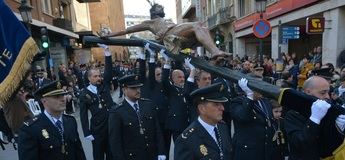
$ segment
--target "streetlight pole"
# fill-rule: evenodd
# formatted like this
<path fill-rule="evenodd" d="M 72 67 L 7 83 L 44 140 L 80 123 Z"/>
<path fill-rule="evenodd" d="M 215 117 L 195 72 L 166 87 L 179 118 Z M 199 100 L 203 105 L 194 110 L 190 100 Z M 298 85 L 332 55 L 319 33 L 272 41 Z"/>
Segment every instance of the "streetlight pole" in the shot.
<path fill-rule="evenodd" d="M 255 0 L 257 8 L 257 12 L 260 13 L 260 19 L 263 19 L 263 13 L 265 12 L 266 8 L 266 6 L 267 0 Z M 263 64 L 263 39 L 261 38 L 259 38 L 259 63 L 262 64 Z"/>
<path fill-rule="evenodd" d="M 21 0 L 21 3 L 19 7 L 18 8 L 19 11 L 21 15 L 22 19 L 22 20 L 24 23 L 29 33 L 31 34 L 31 27 L 32 19 L 32 15 L 31 10 L 32 12 L 33 7 L 32 7 L 28 4 L 27 0 Z"/>

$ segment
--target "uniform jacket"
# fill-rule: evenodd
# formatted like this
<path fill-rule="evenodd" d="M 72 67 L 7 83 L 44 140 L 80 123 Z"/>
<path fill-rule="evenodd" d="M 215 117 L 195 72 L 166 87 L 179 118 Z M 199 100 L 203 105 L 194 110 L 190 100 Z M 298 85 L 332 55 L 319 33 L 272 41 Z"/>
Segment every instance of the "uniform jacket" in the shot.
<path fill-rule="evenodd" d="M 272 143 L 273 134 L 274 130 L 272 126 L 272 108 L 269 102 L 264 99 L 259 100 L 264 103 L 264 107 L 266 108 L 265 113 L 256 105 L 253 101 L 246 97 L 239 97 L 232 102 L 231 107 L 231 114 L 233 119 L 235 131 L 233 137 L 234 156 L 234 160 L 253 160 L 251 159 L 260 160 L 267 160 L 271 159 Z"/>
<path fill-rule="evenodd" d="M 51 82 L 49 79 L 45 78 L 44 77 L 41 84 L 40 85 L 39 80 L 38 76 L 36 80 L 35 78 L 35 85 L 37 89 Z"/>
<path fill-rule="evenodd" d="M 233 83 L 225 79 L 218 77 L 216 78 L 215 78 L 213 83 L 219 83 L 219 82 L 223 84 L 224 88 L 220 93 L 222 96 L 226 97 L 229 101 L 224 103 L 224 106 L 223 119 L 228 126 L 230 130 L 231 128 L 231 120 L 232 120 L 230 111 L 231 113 L 230 107 L 231 107 L 230 103 L 233 98 L 237 96 L 236 93 Z"/>
<path fill-rule="evenodd" d="M 336 128 L 335 119 L 338 116 L 332 116 L 334 110 L 330 109 L 326 115 L 321 121 L 320 125 L 313 122 L 308 118 L 306 118 L 297 112 L 292 110 L 287 112 L 286 116 L 284 120 L 287 137 L 289 141 L 290 149 L 290 156 L 292 160 L 301 160 L 299 159 L 308 160 L 317 160 L 321 158 L 325 158 L 332 155 L 332 153 L 336 148 L 342 144 L 344 137 L 344 133 L 340 133 L 338 129 Z"/>
<path fill-rule="evenodd" d="M 115 105 L 110 94 L 110 81 L 112 72 L 111 61 L 111 56 L 105 58 L 106 65 L 104 73 L 104 81 L 103 85 L 97 86 L 98 93 L 96 94 L 93 93 L 86 88 L 81 91 L 80 97 L 80 117 L 84 136 L 102 134 L 107 134 L 107 127 L 109 109 L 110 109 Z M 88 110 L 90 110 L 92 116 L 91 119 L 91 125 L 89 125 Z"/>
<path fill-rule="evenodd" d="M 182 132 L 189 124 L 189 108 L 187 104 L 185 89 L 183 88 L 178 87 L 172 84 L 169 80 L 169 74 L 170 70 L 168 69 L 163 69 L 162 74 L 162 79 L 163 89 L 166 96 L 168 97 L 169 107 L 168 115 L 166 123 L 166 129 L 177 131 L 181 131 Z"/>
<path fill-rule="evenodd" d="M 147 98 L 151 99 L 155 106 L 155 109 L 158 116 L 159 123 L 162 125 L 164 125 L 166 121 L 168 112 L 168 99 L 164 93 L 163 87 L 162 83 L 157 82 L 155 79 L 155 64 L 153 63 L 149 63 L 149 74 L 148 78 L 144 84 L 144 85 L 147 89 L 143 96 L 147 95 Z"/>
<path fill-rule="evenodd" d="M 43 113 L 26 122 L 25 122 L 19 132 L 18 152 L 20 160 L 86 160 L 77 129 L 77 123 L 74 117 L 66 115 L 63 115 L 62 118 L 64 130 L 64 135 L 65 153 L 62 153 L 62 141 L 61 136 L 58 129 L 50 120 L 44 113 Z"/>
<path fill-rule="evenodd" d="M 164 144 L 162 135 L 156 114 L 152 107 L 152 103 L 148 100 L 139 100 L 138 103 L 142 122 L 142 126 L 143 134 L 140 133 L 140 129 L 138 117 L 135 111 L 125 99 L 122 105 L 110 111 L 109 120 L 109 142 L 111 150 L 111 154 L 114 159 L 119 160 L 156 160 L 158 155 L 163 155 L 164 149 Z"/>
<path fill-rule="evenodd" d="M 195 120 L 176 140 L 175 145 L 174 159 L 179 160 L 220 160 L 220 154 L 219 149 L 215 141 L 201 124 L 198 120 Z M 218 128 L 222 139 L 223 153 L 224 155 L 223 160 L 231 160 L 231 149 L 230 134 L 227 126 L 223 123 L 218 123 Z"/>
<path fill-rule="evenodd" d="M 290 154 L 289 159 L 294 160 L 319 160 L 319 151 L 317 145 L 318 147 L 318 138 L 320 130 L 319 125 L 318 125 L 307 118 L 306 118 L 297 112 L 292 110 L 288 111 L 285 117 L 284 122 L 288 140 L 289 140 L 290 150 Z"/>

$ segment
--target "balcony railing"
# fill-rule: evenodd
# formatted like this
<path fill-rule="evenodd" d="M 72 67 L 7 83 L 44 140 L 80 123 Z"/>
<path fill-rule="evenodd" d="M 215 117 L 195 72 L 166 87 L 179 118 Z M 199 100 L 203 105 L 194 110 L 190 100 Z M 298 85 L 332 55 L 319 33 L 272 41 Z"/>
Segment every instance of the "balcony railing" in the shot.
<path fill-rule="evenodd" d="M 221 8 L 219 11 L 220 20 L 220 24 L 227 23 L 233 21 L 235 17 L 234 14 L 234 7 L 232 6 L 227 6 L 229 7 Z"/>
<path fill-rule="evenodd" d="M 207 22 L 209 30 L 214 28 L 218 25 L 227 23 L 231 22 L 235 19 L 234 12 L 234 7 L 232 6 L 227 6 L 229 7 L 220 8 L 217 13 L 214 14 L 208 17 Z"/>
<path fill-rule="evenodd" d="M 76 0 L 80 3 L 85 3 L 96 2 L 100 2 L 100 0 Z"/>
<path fill-rule="evenodd" d="M 219 18 L 218 15 L 220 14 L 217 13 L 209 17 L 207 21 L 208 21 L 208 27 L 209 29 L 213 29 L 214 27 L 218 25 Z"/>
<path fill-rule="evenodd" d="M 71 31 L 73 31 L 72 23 L 71 20 L 70 20 L 63 18 L 55 18 L 53 21 L 53 25 L 60 28 Z"/>

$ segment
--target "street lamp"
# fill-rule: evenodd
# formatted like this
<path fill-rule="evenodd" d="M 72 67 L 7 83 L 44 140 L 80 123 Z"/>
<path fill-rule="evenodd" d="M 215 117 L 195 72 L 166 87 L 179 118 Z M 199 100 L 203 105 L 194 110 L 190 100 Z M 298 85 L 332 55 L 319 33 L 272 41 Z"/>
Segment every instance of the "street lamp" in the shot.
<path fill-rule="evenodd" d="M 256 6 L 257 8 L 256 9 L 257 13 L 261 14 L 260 15 L 260 19 L 264 18 L 263 17 L 263 13 L 267 10 L 266 9 L 267 0 L 255 0 Z M 262 65 L 263 63 L 263 41 L 261 37 L 259 40 L 259 61 Z"/>
<path fill-rule="evenodd" d="M 263 14 L 261 13 L 265 12 L 266 8 L 267 0 L 255 0 L 256 6 L 257 6 L 256 9 L 257 12 Z"/>
<path fill-rule="evenodd" d="M 21 3 L 18 9 L 21 15 L 22 19 L 22 20 L 25 24 L 26 25 L 29 32 L 31 32 L 31 28 L 30 24 L 32 21 L 32 15 L 31 11 L 33 8 L 28 4 L 27 0 L 21 0 Z"/>

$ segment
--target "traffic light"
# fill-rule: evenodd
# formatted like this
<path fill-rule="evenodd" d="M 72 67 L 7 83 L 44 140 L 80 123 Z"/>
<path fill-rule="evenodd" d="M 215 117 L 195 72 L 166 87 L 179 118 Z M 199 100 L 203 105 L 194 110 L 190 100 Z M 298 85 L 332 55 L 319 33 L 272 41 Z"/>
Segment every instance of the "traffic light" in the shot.
<path fill-rule="evenodd" d="M 45 50 L 47 50 L 49 47 L 49 42 L 48 31 L 46 27 L 41 27 L 41 31 L 40 29 L 41 35 L 41 47 Z"/>
<path fill-rule="evenodd" d="M 217 47 L 220 47 L 223 43 L 224 39 L 223 35 L 220 34 L 219 31 L 216 31 L 214 40 Z"/>

